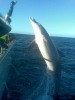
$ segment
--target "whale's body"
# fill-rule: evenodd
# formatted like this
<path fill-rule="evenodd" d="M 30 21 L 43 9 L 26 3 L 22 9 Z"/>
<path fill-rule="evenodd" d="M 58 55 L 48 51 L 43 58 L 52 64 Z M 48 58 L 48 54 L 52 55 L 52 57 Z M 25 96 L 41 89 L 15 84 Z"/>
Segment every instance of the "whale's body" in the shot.
<path fill-rule="evenodd" d="M 50 37 L 47 32 L 42 25 L 35 21 L 35 19 L 31 18 L 30 17 L 30 21 L 33 27 L 33 28 L 35 35 L 35 40 L 43 57 L 47 65 L 47 68 L 52 71 L 53 71 L 57 68 L 55 68 L 57 63 L 59 59 L 59 56 L 57 50 L 54 45 Z"/>

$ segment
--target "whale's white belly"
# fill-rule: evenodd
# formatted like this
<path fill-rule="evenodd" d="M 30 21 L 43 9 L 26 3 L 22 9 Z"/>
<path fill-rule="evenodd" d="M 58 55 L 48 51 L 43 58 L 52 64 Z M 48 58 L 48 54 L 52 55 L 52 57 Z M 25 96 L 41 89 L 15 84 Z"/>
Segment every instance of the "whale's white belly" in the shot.
<path fill-rule="evenodd" d="M 41 24 L 35 21 L 37 20 L 30 18 L 31 23 L 33 27 L 35 35 L 35 39 L 41 53 L 46 63 L 48 68 L 50 69 L 48 70 L 54 71 L 55 67 L 56 67 L 56 63 L 58 59 L 58 53 L 52 41 L 47 32 Z"/>
<path fill-rule="evenodd" d="M 50 47 L 53 45 L 50 46 L 48 41 L 44 40 L 41 36 L 40 40 L 39 38 L 36 38 L 36 42 L 38 45 L 40 51 L 47 65 L 47 68 L 52 71 L 54 71 L 54 66 L 56 62 L 57 59 L 56 58 L 57 55 L 56 50 L 54 55 L 54 47 Z M 52 51 L 52 49 L 53 49 L 53 50 Z"/>

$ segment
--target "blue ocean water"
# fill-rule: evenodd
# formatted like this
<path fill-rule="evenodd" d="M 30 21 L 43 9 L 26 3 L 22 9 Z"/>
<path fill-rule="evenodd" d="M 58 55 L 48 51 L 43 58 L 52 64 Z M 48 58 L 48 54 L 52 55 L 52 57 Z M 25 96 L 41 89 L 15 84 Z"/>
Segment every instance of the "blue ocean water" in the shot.
<path fill-rule="evenodd" d="M 34 38 L 34 36 L 33 35 L 15 34 L 16 42 L 12 51 L 11 52 L 11 61 L 10 63 L 11 69 L 10 69 L 8 78 L 7 85 L 9 93 L 9 95 L 12 99 L 13 100 L 55 100 L 53 99 L 54 91 L 54 84 L 53 77 L 52 73 L 47 73 L 47 68 L 45 63 L 43 59 L 37 46 L 36 44 L 33 48 L 29 48 L 28 50 L 28 46 Z M 61 72 L 61 77 L 60 88 L 59 92 L 61 95 L 60 100 L 72 100 L 75 95 L 75 38 L 71 38 L 57 37 L 52 37 L 52 39 L 57 49 L 61 52 L 60 56 Z"/>

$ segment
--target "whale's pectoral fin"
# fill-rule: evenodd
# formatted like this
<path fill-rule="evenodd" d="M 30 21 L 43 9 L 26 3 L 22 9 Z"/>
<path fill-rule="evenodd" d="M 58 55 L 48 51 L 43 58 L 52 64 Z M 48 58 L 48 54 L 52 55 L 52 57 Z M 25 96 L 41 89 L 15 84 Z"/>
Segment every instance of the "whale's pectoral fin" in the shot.
<path fill-rule="evenodd" d="M 34 48 L 36 44 L 35 39 L 28 45 L 27 49 L 28 48 L 29 49 Z"/>
<path fill-rule="evenodd" d="M 59 55 L 60 57 L 64 57 L 64 53 L 62 51 L 58 50 Z"/>

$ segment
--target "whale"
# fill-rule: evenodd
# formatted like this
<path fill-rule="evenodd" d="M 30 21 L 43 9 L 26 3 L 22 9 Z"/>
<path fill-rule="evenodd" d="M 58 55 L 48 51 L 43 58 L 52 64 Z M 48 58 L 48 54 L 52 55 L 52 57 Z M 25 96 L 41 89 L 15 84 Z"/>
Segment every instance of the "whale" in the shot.
<path fill-rule="evenodd" d="M 60 69 L 61 71 L 59 61 L 60 61 L 60 57 L 59 53 L 52 40 L 45 28 L 38 22 L 32 17 L 29 17 L 29 19 L 33 28 L 35 36 L 35 41 L 37 45 L 44 60 L 47 66 L 48 72 L 53 72 L 55 85 L 55 95 L 57 96 L 59 91 L 60 85 L 61 73 Z"/>
<path fill-rule="evenodd" d="M 55 69 L 55 67 L 57 63 L 59 60 L 59 55 L 58 51 L 55 46 L 53 42 L 48 33 L 43 26 L 34 19 L 35 18 L 30 17 L 29 19 L 32 25 L 35 35 L 35 41 L 38 46 L 39 49 L 47 65 L 47 68 L 52 71 L 56 70 Z"/>

